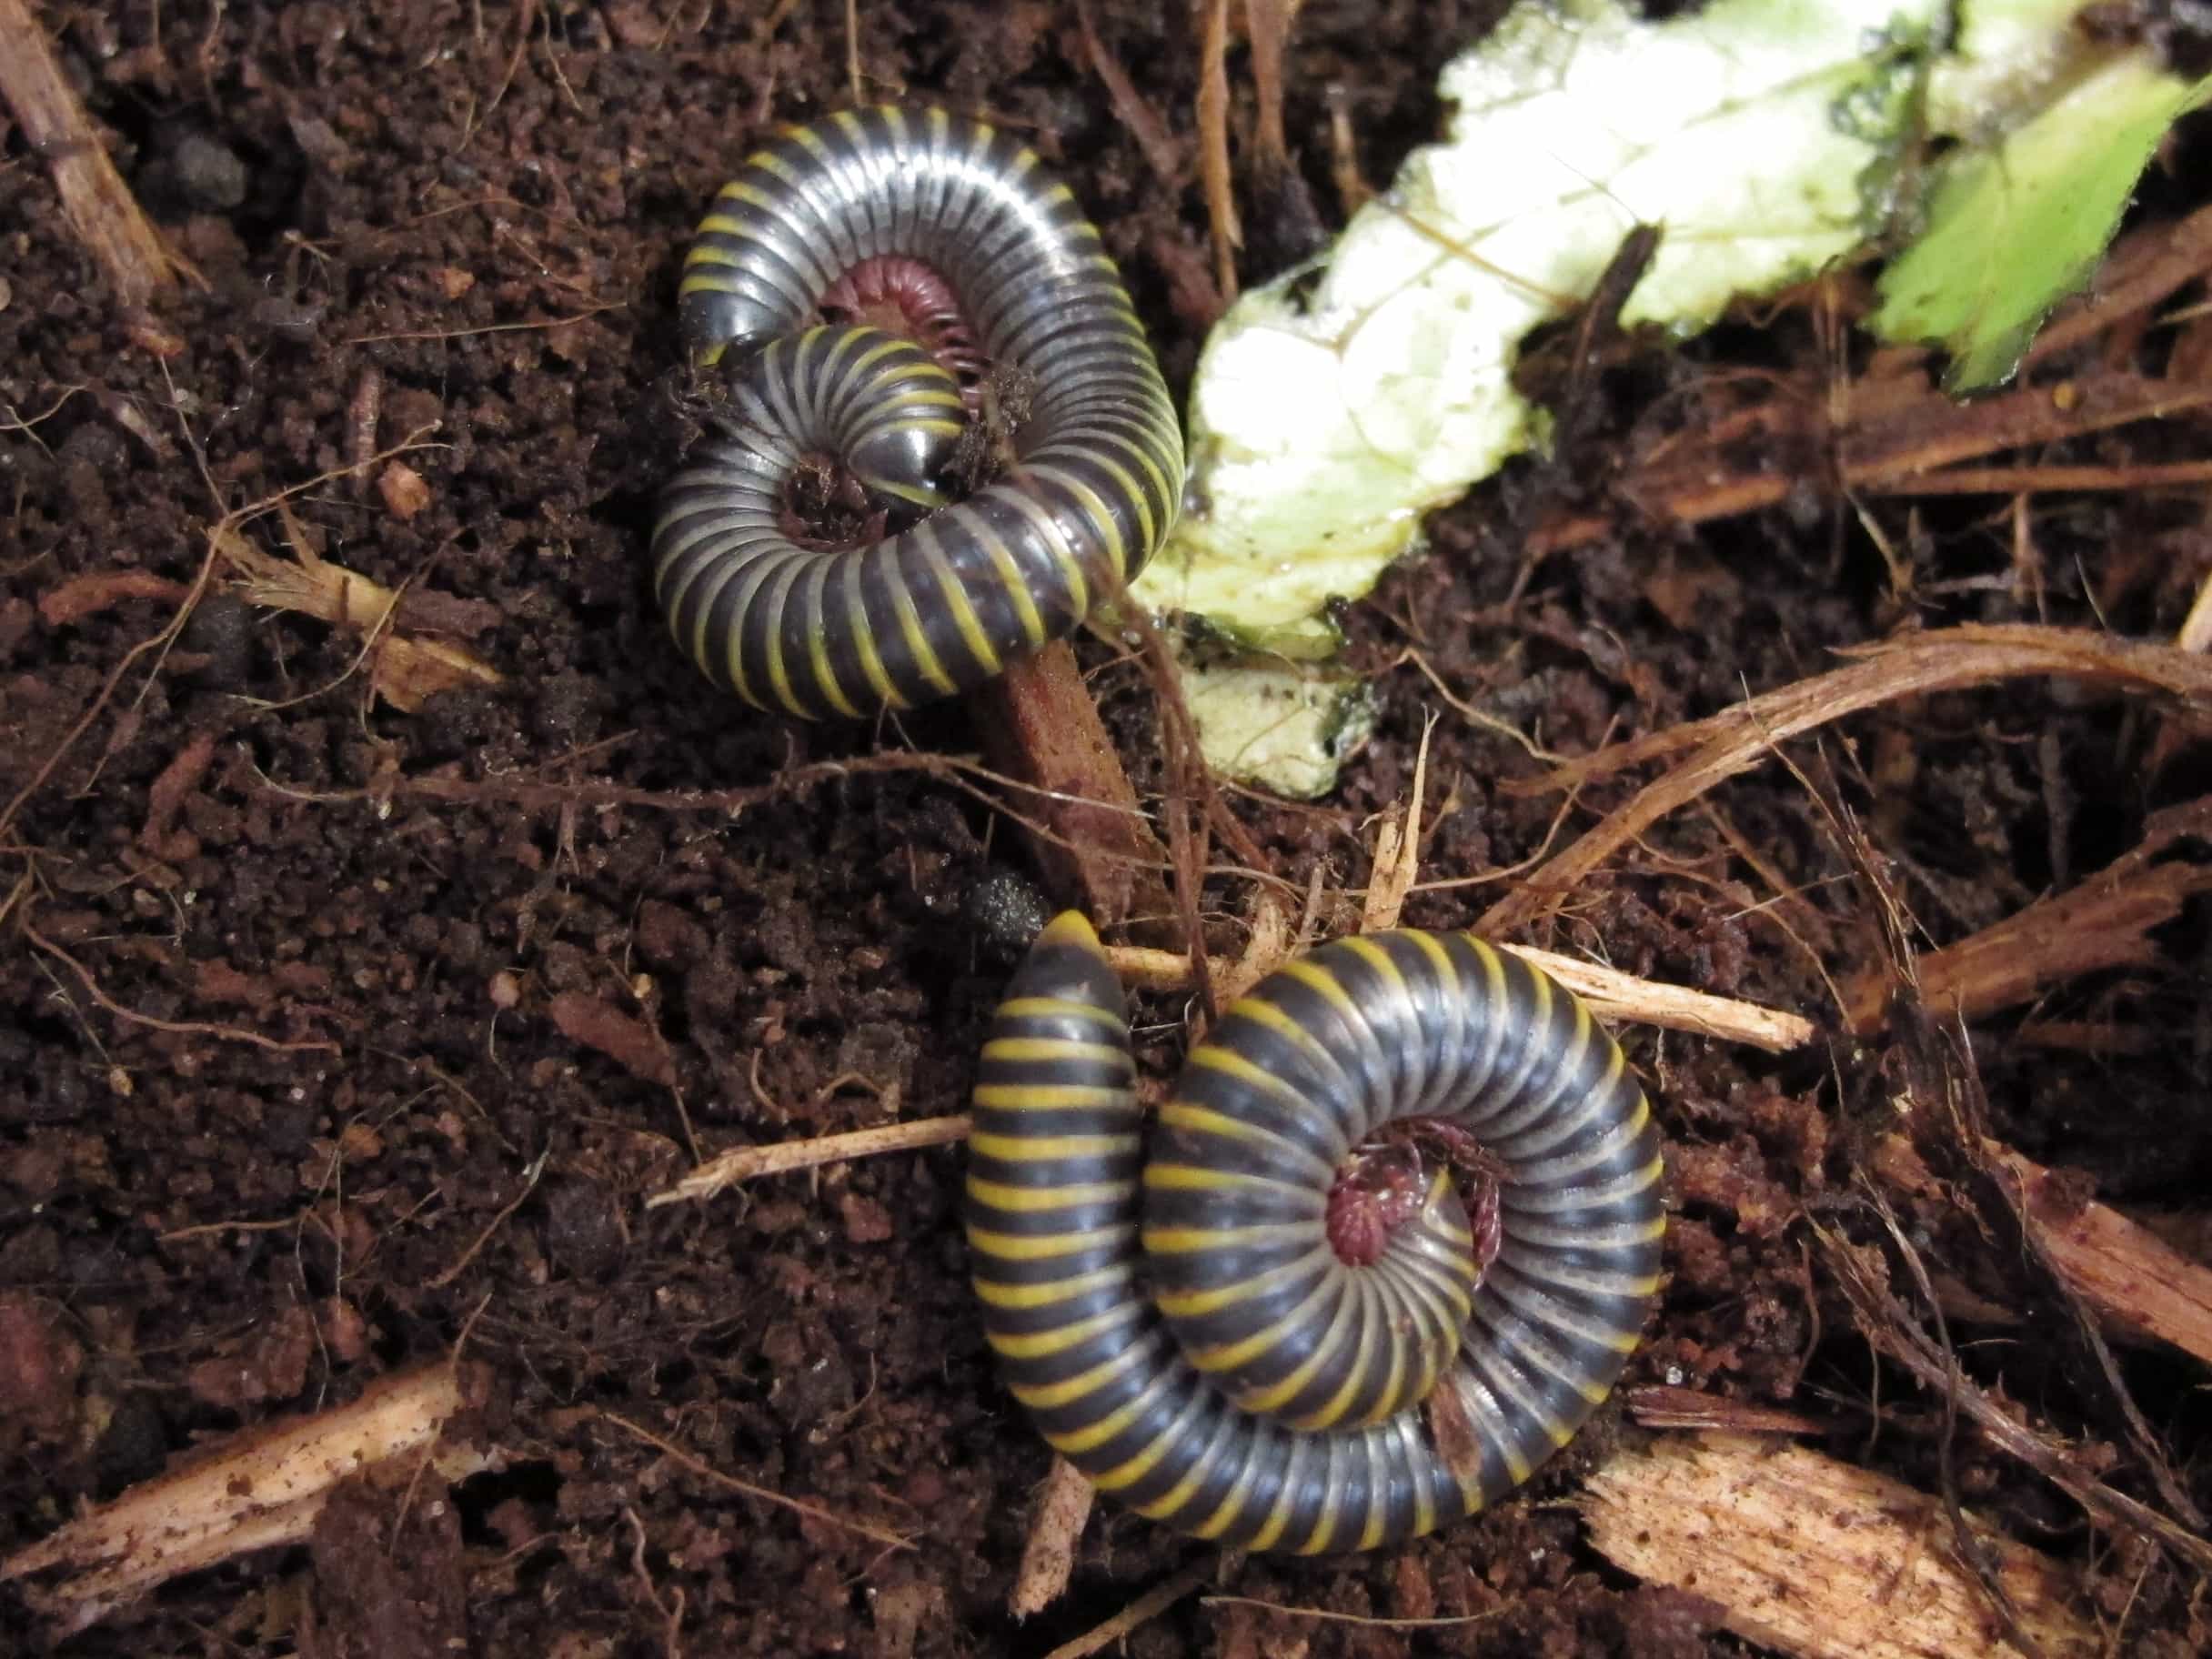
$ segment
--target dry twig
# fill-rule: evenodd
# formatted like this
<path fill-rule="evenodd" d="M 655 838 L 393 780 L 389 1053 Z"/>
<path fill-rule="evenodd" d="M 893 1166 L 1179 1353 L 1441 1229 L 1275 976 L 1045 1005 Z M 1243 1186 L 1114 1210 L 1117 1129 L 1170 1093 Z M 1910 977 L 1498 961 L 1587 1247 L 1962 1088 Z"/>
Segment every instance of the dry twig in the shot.
<path fill-rule="evenodd" d="M 996 769 L 1033 791 L 1031 809 L 1045 833 L 1024 837 L 1051 889 L 1064 896 L 1078 897 L 1099 927 L 1123 925 L 1135 916 L 1160 916 L 1169 908 L 1166 889 L 1158 873 L 1167 860 L 1101 720 L 1070 645 L 1059 640 L 973 693 L 968 699 Z"/>
<path fill-rule="evenodd" d="M 25 1600 L 68 1631 L 83 1628 L 166 1580 L 252 1550 L 302 1542 L 308 1537 L 327 1499 L 339 1482 L 372 1465 L 411 1453 L 437 1456 L 442 1473 L 457 1480 L 489 1465 L 488 1455 L 469 1447 L 439 1443 L 444 1423 L 463 1403 L 456 1369 L 439 1363 L 384 1379 L 347 1406 L 235 1434 L 178 1470 L 136 1487 L 116 1501 L 75 1518 L 55 1533 L 0 1563 L 0 1581 L 18 1580 L 58 1567 L 72 1575 L 51 1586 L 25 1586 Z"/>
<path fill-rule="evenodd" d="M 143 213 L 116 170 L 96 129 L 71 88 L 50 44 L 25 0 L 0 0 L 0 89 L 33 152 L 46 156 L 65 216 L 124 306 L 136 307 L 173 287 L 179 275 L 204 287 L 199 273 L 173 251 Z"/>

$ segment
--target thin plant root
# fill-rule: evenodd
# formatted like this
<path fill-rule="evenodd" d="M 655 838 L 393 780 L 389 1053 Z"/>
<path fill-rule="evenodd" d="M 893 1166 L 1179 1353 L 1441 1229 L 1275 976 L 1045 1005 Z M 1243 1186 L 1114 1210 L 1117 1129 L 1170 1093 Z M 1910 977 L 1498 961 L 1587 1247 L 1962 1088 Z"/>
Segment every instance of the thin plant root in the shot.
<path fill-rule="evenodd" d="M 1130 1604 L 1091 1630 L 1052 1649 L 1045 1659 L 1083 1659 L 1125 1639 L 1130 1634 L 1165 1611 L 1202 1584 L 1212 1569 L 1211 1563 L 1201 1562 L 1185 1567 L 1132 1601 Z"/>
<path fill-rule="evenodd" d="M 709 1198 L 740 1181 L 884 1153 L 915 1150 L 960 1141 L 969 1134 L 970 1121 L 965 1114 L 943 1116 L 791 1142 L 731 1149 L 705 1162 L 672 1186 L 647 1199 L 648 1209 Z"/>
<path fill-rule="evenodd" d="M 442 1362 L 385 1379 L 350 1405 L 236 1434 L 188 1465 L 143 1484 L 0 1562 L 0 1583 L 60 1569 L 67 1575 L 51 1585 L 24 1585 L 25 1600 L 68 1632 L 82 1629 L 166 1580 L 249 1551 L 306 1541 L 334 1487 L 367 1467 L 411 1454 L 437 1458 L 442 1473 L 456 1480 L 488 1467 L 488 1455 L 468 1446 L 439 1443 L 444 1425 L 463 1403 L 456 1367 Z"/>
<path fill-rule="evenodd" d="M 666 1439 L 615 1413 L 598 1411 L 598 1418 L 649 1446 L 692 1474 L 747 1498 L 778 1507 L 820 1524 L 859 1535 L 890 1551 L 908 1552 L 915 1547 L 910 1538 L 745 1480 L 712 1467 Z"/>
<path fill-rule="evenodd" d="M 1579 1502 L 1595 1547 L 1621 1568 L 1647 1581 L 1688 1589 L 1718 1604 L 1722 1624 L 1747 1640 L 1805 1659 L 1945 1659 L 2023 1651 L 2006 1643 L 1976 1576 L 1956 1563 L 1946 1545 L 1946 1524 L 1939 1502 L 1900 1483 L 1803 1448 L 1723 1434 L 1669 1437 L 1645 1452 L 1618 1453 L 1593 1473 Z M 2068 1606 L 2069 1576 L 2058 1563 L 1986 1526 L 1976 1526 L 1975 1543 L 1988 1555 L 2026 1634 L 2046 1659 L 2093 1659 L 2101 1650 L 2094 1627 Z"/>
<path fill-rule="evenodd" d="M 1517 787 L 1521 793 L 1571 789 L 1624 767 L 1693 750 L 1682 763 L 1646 786 L 1485 913 L 1479 926 L 1489 934 L 1510 932 L 1529 924 L 1662 818 L 1762 762 L 1784 741 L 1855 712 L 1904 699 L 2023 678 L 2066 678 L 2170 698 L 2199 723 L 2212 719 L 2212 661 L 2172 647 L 2126 640 L 2093 632 L 2025 625 L 1959 627 L 1867 649 L 1853 665 L 1760 695 L 1719 715 L 1607 748 Z"/>

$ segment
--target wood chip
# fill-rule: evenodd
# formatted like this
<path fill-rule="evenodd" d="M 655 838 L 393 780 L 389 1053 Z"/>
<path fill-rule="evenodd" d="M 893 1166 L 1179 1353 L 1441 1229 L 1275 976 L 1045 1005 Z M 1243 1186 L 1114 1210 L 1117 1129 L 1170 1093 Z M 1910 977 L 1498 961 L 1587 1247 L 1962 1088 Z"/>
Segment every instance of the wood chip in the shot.
<path fill-rule="evenodd" d="M 2014 1654 L 1979 1584 L 1951 1558 L 1949 1529 L 1939 1501 L 1900 1483 L 1805 1449 L 1727 1434 L 1665 1439 L 1647 1453 L 1616 1454 L 1589 1477 L 1581 1503 L 1594 1546 L 1625 1572 L 1700 1594 L 1720 1604 L 1726 1627 L 1749 1641 L 1805 1659 L 1944 1659 Z M 2057 1563 L 1984 1524 L 1975 1532 L 2046 1659 L 2091 1659 L 2102 1651 L 2093 1626 L 2071 1609 L 2072 1578 Z"/>

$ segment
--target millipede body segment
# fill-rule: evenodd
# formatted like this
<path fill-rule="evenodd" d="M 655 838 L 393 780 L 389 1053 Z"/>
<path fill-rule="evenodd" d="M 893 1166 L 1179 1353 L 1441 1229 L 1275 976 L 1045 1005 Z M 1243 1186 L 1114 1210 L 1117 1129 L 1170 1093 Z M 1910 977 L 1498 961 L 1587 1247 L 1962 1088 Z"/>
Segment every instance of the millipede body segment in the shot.
<path fill-rule="evenodd" d="M 1368 1549 L 1417 1536 L 1500 1498 L 1571 1438 L 1609 1392 L 1635 1345 L 1658 1289 L 1664 1220 L 1659 1141 L 1651 1111 L 1619 1050 L 1577 1000 L 1530 966 L 1467 935 L 1401 930 L 1339 940 L 1284 967 L 1232 1006 L 1191 1059 L 1148 1138 L 1141 1118 L 1121 989 L 1088 922 L 1071 911 L 1049 925 L 1017 973 L 981 1052 L 965 1214 L 977 1292 L 1003 1377 L 1049 1442 L 1103 1490 L 1141 1513 L 1225 1545 L 1311 1553 Z M 1331 1247 L 1327 1199 L 1349 1156 L 1388 1124 L 1413 1119 L 1473 1136 L 1500 1168 L 1497 1255 L 1478 1273 L 1473 1240 L 1447 1169 L 1420 1179 L 1411 1214 L 1372 1263 L 1351 1265 Z"/>
<path fill-rule="evenodd" d="M 710 678 L 756 705 L 803 718 L 865 716 L 971 689 L 1072 628 L 1142 568 L 1174 523 L 1184 476 L 1176 412 L 1117 270 L 1067 187 L 1050 179 L 1033 153 L 989 126 L 940 110 L 885 107 L 842 113 L 789 133 L 753 156 L 718 196 L 684 262 L 678 320 L 694 363 L 729 362 L 731 396 L 662 493 L 653 542 L 656 590 L 678 641 Z M 938 486 L 963 420 L 957 374 L 981 364 L 1029 403 L 1000 475 L 965 499 L 940 506 Z M 820 457 L 844 467 L 895 515 L 928 514 L 865 545 L 825 550 L 794 531 L 788 488 L 796 468 Z M 916 348 L 870 327 L 809 327 L 833 288 L 845 305 L 916 289 L 929 287 L 910 333 L 927 347 L 952 329 L 940 296 L 949 289 L 977 344 L 942 350 L 936 368 Z"/>

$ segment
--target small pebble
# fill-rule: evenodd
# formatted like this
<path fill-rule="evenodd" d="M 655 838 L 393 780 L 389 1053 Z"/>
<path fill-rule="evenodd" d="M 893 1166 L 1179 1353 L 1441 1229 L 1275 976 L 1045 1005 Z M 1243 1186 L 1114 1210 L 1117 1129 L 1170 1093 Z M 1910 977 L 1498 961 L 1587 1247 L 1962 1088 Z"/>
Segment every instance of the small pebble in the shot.
<path fill-rule="evenodd" d="M 187 204 L 200 211 L 227 212 L 236 208 L 246 200 L 248 180 L 246 166 L 235 152 L 206 134 L 192 132 L 179 139 L 172 155 L 177 188 Z"/>
<path fill-rule="evenodd" d="M 379 492 L 388 510 L 403 521 L 411 520 L 428 506 L 431 498 L 428 486 L 417 473 L 402 463 L 395 461 L 387 465 L 377 479 Z"/>
<path fill-rule="evenodd" d="M 986 952 L 1009 963 L 1019 959 L 1051 918 L 1051 906 L 1043 893 L 1026 878 L 1010 870 L 995 869 L 983 875 L 962 895 L 961 912 Z"/>
<path fill-rule="evenodd" d="M 489 980 L 488 994 L 495 1007 L 503 1010 L 510 1010 L 518 1006 L 521 999 L 521 987 L 518 978 L 509 971 L 502 970 L 493 974 Z"/>

